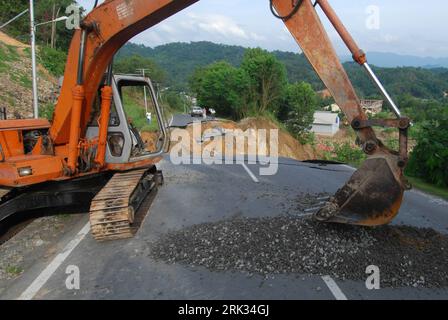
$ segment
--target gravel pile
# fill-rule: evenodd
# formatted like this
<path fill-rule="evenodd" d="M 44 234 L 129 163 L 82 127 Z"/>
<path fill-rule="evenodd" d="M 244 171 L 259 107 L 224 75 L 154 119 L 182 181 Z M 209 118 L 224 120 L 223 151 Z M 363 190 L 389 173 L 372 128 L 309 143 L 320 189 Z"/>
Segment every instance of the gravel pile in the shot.
<path fill-rule="evenodd" d="M 328 275 L 340 280 L 366 280 L 366 267 L 374 264 L 381 269 L 381 287 L 426 287 L 433 288 L 448 287 L 448 237 L 432 230 L 407 227 L 386 226 L 372 229 L 342 225 L 316 223 L 309 218 L 286 216 L 279 217 L 254 219 L 240 218 L 220 222 L 197 225 L 167 234 L 150 246 L 150 257 L 172 264 L 177 263 L 188 265 L 205 267 L 212 271 L 235 271 L 244 272 L 249 276 L 256 274 L 266 275 L 283 274 L 305 274 Z"/>

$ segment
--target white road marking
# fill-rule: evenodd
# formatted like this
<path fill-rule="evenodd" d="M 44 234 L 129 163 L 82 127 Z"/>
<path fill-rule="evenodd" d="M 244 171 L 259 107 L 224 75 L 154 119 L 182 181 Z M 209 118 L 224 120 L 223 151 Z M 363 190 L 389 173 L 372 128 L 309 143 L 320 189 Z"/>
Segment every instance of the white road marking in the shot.
<path fill-rule="evenodd" d="M 322 276 L 322 278 L 325 283 L 336 299 L 337 300 L 348 300 L 344 293 L 341 290 L 334 280 L 329 276 Z"/>
<path fill-rule="evenodd" d="M 342 165 L 342 166 L 351 170 L 352 171 L 356 171 L 357 169 L 351 166 L 347 165 Z"/>
<path fill-rule="evenodd" d="M 90 229 L 90 222 L 88 222 L 80 231 L 66 246 L 61 253 L 58 254 L 52 261 L 39 275 L 31 284 L 18 298 L 18 300 L 31 300 L 45 284 L 55 272 L 71 253 L 85 237 L 89 233 Z"/>
<path fill-rule="evenodd" d="M 241 164 L 246 171 L 255 183 L 259 183 L 259 180 L 257 178 L 247 166 L 243 161 Z"/>
<path fill-rule="evenodd" d="M 417 194 L 426 198 L 431 203 L 436 204 L 442 206 L 448 206 L 448 201 L 445 200 L 439 197 L 428 194 L 418 189 L 412 189 L 411 191 L 412 193 Z"/>

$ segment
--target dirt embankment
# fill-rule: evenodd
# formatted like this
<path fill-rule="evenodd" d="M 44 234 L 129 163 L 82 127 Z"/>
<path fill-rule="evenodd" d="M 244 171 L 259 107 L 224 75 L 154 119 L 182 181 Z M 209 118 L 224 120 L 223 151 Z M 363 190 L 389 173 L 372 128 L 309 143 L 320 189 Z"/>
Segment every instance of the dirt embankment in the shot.
<path fill-rule="evenodd" d="M 270 120 L 263 118 L 247 118 L 238 123 L 230 121 L 212 121 L 200 124 L 200 135 L 195 135 L 193 125 L 189 125 L 186 129 L 176 129 L 172 131 L 172 139 L 180 141 L 171 143 L 172 149 L 175 145 L 179 149 L 178 143 L 181 143 L 184 150 L 190 150 L 191 153 L 197 156 L 199 152 L 203 155 L 204 153 L 213 156 L 217 154 L 226 155 L 257 154 L 272 156 L 274 155 L 274 150 L 270 144 L 275 142 L 272 130 L 277 130 L 278 136 L 278 156 L 302 161 L 307 160 L 312 160 L 318 158 L 312 145 L 303 145 L 286 131 L 280 128 Z M 260 129 L 266 130 L 266 139 L 260 134 Z M 244 144 L 240 143 L 242 137 L 245 137 Z"/>
<path fill-rule="evenodd" d="M 159 132 L 149 132 L 145 131 L 141 133 L 141 137 L 144 142 L 146 145 L 146 149 L 150 152 L 156 152 L 157 150 L 157 142 L 160 137 L 160 136 Z"/>
<path fill-rule="evenodd" d="M 29 46 L 16 40 L 1 32 L 0 33 L 0 107 L 5 107 L 7 111 L 7 115 L 9 119 L 20 118 L 33 118 L 32 95 L 32 72 L 30 50 Z M 56 102 L 57 80 L 42 66 L 38 64 L 38 82 L 39 102 L 41 107 Z"/>
<path fill-rule="evenodd" d="M 16 47 L 21 48 L 28 48 L 31 46 L 26 44 L 25 44 L 15 39 L 0 31 L 0 42 L 7 45 Z"/>

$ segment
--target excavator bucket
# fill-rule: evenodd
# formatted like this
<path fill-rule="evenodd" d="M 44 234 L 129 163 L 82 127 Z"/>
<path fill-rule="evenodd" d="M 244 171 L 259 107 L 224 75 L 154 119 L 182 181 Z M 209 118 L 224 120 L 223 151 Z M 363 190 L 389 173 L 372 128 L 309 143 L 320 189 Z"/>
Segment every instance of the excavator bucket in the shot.
<path fill-rule="evenodd" d="M 381 154 L 367 159 L 363 164 L 353 175 L 350 179 L 330 200 L 326 205 L 317 212 L 314 217 L 319 221 L 366 226 L 375 226 L 384 225 L 390 223 L 398 213 L 403 199 L 403 195 L 405 190 L 402 175 L 402 171 L 397 164 L 398 157 L 391 154 Z"/>

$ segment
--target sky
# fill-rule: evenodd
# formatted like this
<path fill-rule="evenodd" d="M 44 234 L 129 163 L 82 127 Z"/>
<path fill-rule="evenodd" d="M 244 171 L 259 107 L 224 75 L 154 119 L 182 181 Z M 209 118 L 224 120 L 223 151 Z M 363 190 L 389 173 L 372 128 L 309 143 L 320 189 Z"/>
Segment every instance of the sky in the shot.
<path fill-rule="evenodd" d="M 448 57 L 448 1 L 444 0 L 421 1 L 414 0 L 328 0 L 362 49 L 366 51 L 387 52 L 425 57 Z M 301 51 L 280 20 L 274 18 L 270 12 L 268 0 L 202 0 L 134 38 L 130 41 L 152 47 L 172 42 L 210 41 L 219 43 L 249 47 L 259 47 L 270 50 L 279 50 L 296 52 Z M 350 55 L 342 42 L 323 16 L 320 9 L 317 9 L 340 56 Z M 95 0 L 77 0 L 85 8 L 90 11 Z"/>

